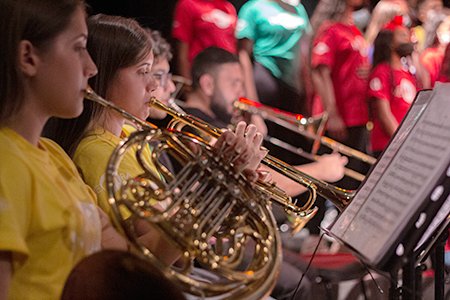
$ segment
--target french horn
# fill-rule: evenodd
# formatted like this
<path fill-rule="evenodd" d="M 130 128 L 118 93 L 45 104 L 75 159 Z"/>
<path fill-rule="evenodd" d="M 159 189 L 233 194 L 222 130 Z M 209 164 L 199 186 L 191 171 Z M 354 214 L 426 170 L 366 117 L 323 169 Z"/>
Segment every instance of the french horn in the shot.
<path fill-rule="evenodd" d="M 242 174 L 236 174 L 231 162 L 224 157 L 219 149 L 214 150 L 210 145 L 196 136 L 167 129 L 159 129 L 135 117 L 96 94 L 89 87 L 85 94 L 85 98 L 112 109 L 134 123 L 140 129 L 121 142 L 110 157 L 106 172 L 108 200 L 118 225 L 141 254 L 162 271 L 166 277 L 178 284 L 186 293 L 202 297 L 214 297 L 214 299 L 260 299 L 269 295 L 276 281 L 282 258 L 280 239 L 270 205 L 270 195 L 248 182 Z M 175 266 L 165 264 L 140 241 L 132 218 L 146 221 L 167 237 L 170 243 L 180 251 L 181 257 Z M 130 156 L 137 160 L 142 170 L 141 174 L 132 178 L 120 178 L 119 171 L 121 166 Z M 160 163 L 160 157 L 165 154 L 170 155 L 182 167 L 176 174 Z M 194 263 L 200 265 L 212 279 L 205 279 L 205 276 L 198 276 Z"/>

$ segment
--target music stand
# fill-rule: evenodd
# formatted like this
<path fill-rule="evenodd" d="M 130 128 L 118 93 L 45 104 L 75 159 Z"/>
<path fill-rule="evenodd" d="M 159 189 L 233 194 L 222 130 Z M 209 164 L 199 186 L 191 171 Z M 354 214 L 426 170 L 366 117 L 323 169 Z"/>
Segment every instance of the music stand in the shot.
<path fill-rule="evenodd" d="M 402 299 L 414 299 L 417 279 L 416 267 L 419 249 L 428 249 L 438 240 L 435 236 L 439 233 L 450 211 L 450 206 L 447 200 L 450 190 L 450 139 L 447 134 L 450 130 L 450 107 L 449 103 L 450 84 L 440 84 L 432 91 L 419 92 L 414 102 L 390 143 L 359 189 L 352 202 L 331 227 L 328 233 L 349 248 L 368 265 L 377 270 L 390 272 L 396 279 L 400 269 L 404 270 L 402 277 L 404 283 L 401 290 Z M 391 297 L 400 296 L 396 287 L 391 289 Z"/>

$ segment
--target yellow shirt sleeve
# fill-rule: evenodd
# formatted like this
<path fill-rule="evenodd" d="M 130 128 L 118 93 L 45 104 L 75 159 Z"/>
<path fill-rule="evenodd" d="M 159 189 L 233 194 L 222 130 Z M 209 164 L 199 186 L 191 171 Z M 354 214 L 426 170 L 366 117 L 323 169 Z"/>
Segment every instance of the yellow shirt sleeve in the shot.
<path fill-rule="evenodd" d="M 75 152 L 73 159 L 81 174 L 86 183 L 92 188 L 97 196 L 99 206 L 107 213 L 110 218 L 115 219 L 110 205 L 108 201 L 108 195 L 106 185 L 106 169 L 111 155 L 122 139 L 103 129 L 97 129 L 85 137 L 80 143 Z M 143 173 L 143 168 L 139 165 L 132 151 L 128 151 L 122 160 L 118 172 L 119 180 L 126 180 L 137 176 Z M 145 161 L 157 174 L 156 169 L 149 159 Z M 129 217 L 130 212 L 123 210 L 121 212 L 125 218 Z M 146 154 L 144 156 L 150 157 L 150 149 L 145 149 Z"/>
<path fill-rule="evenodd" d="M 92 192 L 81 179 L 71 161 L 61 148 L 45 139 L 41 139 L 38 147 L 32 145 L 11 129 L 0 128 L 0 155 L 1 159 L 0 178 L 0 250 L 13 252 L 13 275 L 9 292 L 9 299 L 55 299 L 59 298 L 65 280 L 73 266 L 83 257 L 100 249 L 101 233 L 101 225 Z"/>

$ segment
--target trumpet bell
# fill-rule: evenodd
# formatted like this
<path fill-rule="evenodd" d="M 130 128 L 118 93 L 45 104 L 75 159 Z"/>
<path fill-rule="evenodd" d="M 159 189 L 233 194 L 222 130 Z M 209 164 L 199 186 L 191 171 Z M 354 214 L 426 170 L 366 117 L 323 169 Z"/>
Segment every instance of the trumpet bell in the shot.
<path fill-rule="evenodd" d="M 241 175 L 237 174 L 219 151 L 213 151 L 210 146 L 194 136 L 161 129 L 148 129 L 134 133 L 117 147 L 110 159 L 107 170 L 106 177 L 109 199 L 115 218 L 129 239 L 154 265 L 160 268 L 167 277 L 177 283 L 188 293 L 202 297 L 215 297 L 215 299 L 261 299 L 269 294 L 276 279 L 281 260 L 281 247 L 280 240 L 267 196 L 256 189 Z M 137 230 L 129 220 L 130 215 L 145 221 L 163 233 L 182 254 L 182 267 L 167 266 L 140 241 L 136 234 Z M 120 173 L 121 165 L 126 164 L 130 156 L 134 157 L 143 171 L 133 178 L 123 178 Z M 191 273 L 195 262 L 210 272 L 219 280 L 207 283 Z M 160 162 L 162 155 L 169 155 L 183 167 L 174 174 Z"/>
<path fill-rule="evenodd" d="M 291 223 L 291 235 L 293 236 L 302 230 L 311 219 L 316 215 L 318 211 L 318 207 L 315 207 L 307 212 L 306 212 L 305 216 L 293 215 L 289 216 L 292 218 Z"/>

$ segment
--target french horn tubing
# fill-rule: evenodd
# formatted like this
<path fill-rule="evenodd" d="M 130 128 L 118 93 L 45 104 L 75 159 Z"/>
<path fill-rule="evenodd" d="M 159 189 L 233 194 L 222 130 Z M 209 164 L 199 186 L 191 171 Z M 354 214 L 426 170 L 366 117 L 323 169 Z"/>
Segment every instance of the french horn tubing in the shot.
<path fill-rule="evenodd" d="M 113 152 L 109 160 L 106 172 L 108 199 L 117 223 L 140 253 L 163 272 L 167 278 L 177 283 L 186 293 L 202 297 L 213 297 L 217 299 L 260 299 L 268 296 L 275 283 L 282 258 L 281 243 L 276 224 L 271 211 L 270 194 L 257 189 L 240 174 L 236 174 L 229 160 L 221 155 L 220 149 L 214 149 L 207 143 L 195 136 L 168 129 L 159 129 L 133 116 L 110 102 L 106 101 L 89 88 L 85 94 L 85 99 L 91 100 L 117 112 L 137 125 L 140 129 L 121 142 Z M 138 239 L 133 219 L 144 220 L 160 231 L 182 254 L 176 266 L 168 266 L 154 254 Z M 121 178 L 118 173 L 121 166 L 130 156 L 135 158 L 142 169 L 142 173 L 132 178 Z M 159 159 L 164 153 L 169 154 L 181 165 L 181 170 L 173 174 L 164 166 L 159 163 Z M 204 276 L 198 276 L 194 262 L 200 265 L 212 279 L 206 280 Z M 157 173 L 151 166 L 156 166 Z"/>

